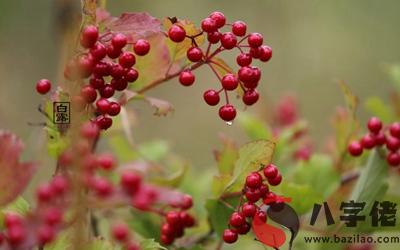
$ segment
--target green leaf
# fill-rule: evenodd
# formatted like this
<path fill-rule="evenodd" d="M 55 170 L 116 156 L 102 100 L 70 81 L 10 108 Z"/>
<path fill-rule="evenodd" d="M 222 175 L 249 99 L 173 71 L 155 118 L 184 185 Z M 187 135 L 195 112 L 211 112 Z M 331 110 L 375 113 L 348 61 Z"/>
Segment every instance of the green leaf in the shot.
<path fill-rule="evenodd" d="M 208 199 L 206 202 L 205 206 L 207 210 L 212 228 L 213 228 L 218 235 L 218 236 L 222 237 L 224 229 L 225 230 L 226 229 L 229 222 L 229 219 L 233 211 L 232 208 L 229 207 L 221 201 L 217 199 Z M 230 201 L 235 204 L 227 203 L 235 207 L 238 200 L 237 198 L 235 202 Z"/>
<path fill-rule="evenodd" d="M 128 225 L 136 232 L 146 238 L 157 238 L 157 240 L 160 236 L 160 224 L 158 216 L 154 216 L 153 214 L 140 212 L 140 211 L 133 210 L 131 218 L 127 220 Z"/>
<path fill-rule="evenodd" d="M 396 116 L 391 106 L 387 105 L 383 102 L 383 100 L 378 97 L 371 97 L 366 100 L 365 104 L 365 108 L 371 113 L 375 116 L 379 117 L 384 123 L 389 123 L 393 121 L 396 117 Z"/>
<path fill-rule="evenodd" d="M 232 179 L 224 191 L 233 192 L 238 191 L 242 189 L 244 184 L 246 175 L 251 172 L 259 170 L 262 165 L 267 165 L 271 162 L 275 147 L 275 143 L 267 140 L 258 140 L 246 144 L 239 149 L 239 157 L 235 164 L 234 174 Z"/>
<path fill-rule="evenodd" d="M 117 246 L 116 245 L 109 241 L 104 238 L 94 238 L 96 239 L 91 239 L 90 242 L 86 245 L 85 249 L 90 250 L 116 250 L 121 248 Z"/>
<path fill-rule="evenodd" d="M 174 187 L 178 187 L 182 182 L 189 168 L 189 166 L 187 162 L 183 160 L 178 157 L 174 157 L 170 156 L 165 166 L 167 167 L 168 172 L 166 175 L 162 176 L 157 176 L 153 178 L 151 178 L 151 182 L 162 186 Z"/>
<path fill-rule="evenodd" d="M 216 151 L 214 151 L 215 159 L 216 157 L 219 173 L 219 174 L 224 175 L 232 175 L 234 170 L 235 163 L 238 157 L 238 151 L 237 146 L 236 146 L 234 141 L 225 137 L 221 137 L 221 139 L 223 146 L 222 150 Z"/>
<path fill-rule="evenodd" d="M 113 152 L 117 157 L 120 162 L 127 162 L 132 161 L 138 158 L 139 155 L 129 143 L 126 138 L 119 134 L 117 134 L 109 137 L 108 142 L 113 151 Z"/>
<path fill-rule="evenodd" d="M 164 140 L 155 140 L 153 141 L 148 142 L 141 144 L 138 148 L 138 150 L 146 159 L 157 162 L 163 159 L 167 154 L 169 150 L 169 146 L 167 142 Z"/>
<path fill-rule="evenodd" d="M 273 137 L 272 136 L 272 134 L 268 127 L 260 120 L 254 116 L 249 114 L 250 113 L 241 112 L 239 116 L 237 118 L 237 122 L 238 120 L 240 126 L 243 128 L 247 135 L 251 140 L 265 139 Z"/>
<path fill-rule="evenodd" d="M 162 246 L 157 242 L 153 239 L 145 239 L 140 242 L 140 249 L 143 250 L 156 250 L 160 249 L 164 250 L 168 250 L 168 249 Z"/>
<path fill-rule="evenodd" d="M 303 184 L 298 184 L 284 181 L 280 186 L 280 192 L 282 196 L 289 197 L 293 200 L 288 204 L 296 211 L 298 215 L 302 215 L 307 213 L 311 209 L 315 203 L 319 203 L 324 199 L 321 194 L 318 193 L 311 185 Z"/>
<path fill-rule="evenodd" d="M 362 223 L 358 224 L 357 231 L 370 232 L 376 230 L 376 228 L 371 228 L 371 219 L 369 214 L 375 201 L 381 201 L 385 194 L 388 188 L 388 166 L 384 158 L 382 158 L 377 150 L 373 150 L 370 155 L 366 166 L 362 170 L 361 174 L 351 195 L 349 200 L 353 200 L 357 202 L 367 202 L 361 214 L 366 215 L 366 221 Z"/>

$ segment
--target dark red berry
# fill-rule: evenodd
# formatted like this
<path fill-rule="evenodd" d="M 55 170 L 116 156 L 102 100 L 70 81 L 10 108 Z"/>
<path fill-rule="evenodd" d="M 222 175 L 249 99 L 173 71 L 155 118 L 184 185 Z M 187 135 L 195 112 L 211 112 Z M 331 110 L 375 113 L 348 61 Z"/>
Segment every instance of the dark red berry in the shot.
<path fill-rule="evenodd" d="M 238 234 L 244 235 L 248 233 L 250 231 L 251 227 L 248 223 L 246 223 L 244 224 L 238 228 L 236 230 Z"/>
<path fill-rule="evenodd" d="M 221 40 L 221 44 L 224 48 L 229 50 L 230 49 L 234 48 L 237 44 L 237 39 L 235 35 L 231 32 L 226 32 L 222 34 Z"/>
<path fill-rule="evenodd" d="M 198 47 L 191 47 L 187 52 L 187 57 L 190 61 L 195 62 L 197 62 L 201 60 L 203 56 L 202 50 Z"/>
<path fill-rule="evenodd" d="M 103 88 L 105 83 L 103 78 L 102 77 L 96 78 L 98 77 L 94 77 L 90 78 L 89 82 L 91 86 L 95 89 L 101 89 Z"/>
<path fill-rule="evenodd" d="M 107 51 L 105 46 L 101 43 L 97 43 L 90 49 L 90 53 L 93 58 L 98 61 L 102 59 L 107 55 Z"/>
<path fill-rule="evenodd" d="M 127 42 L 127 38 L 124 34 L 120 33 L 116 33 L 112 38 L 111 43 L 116 49 L 121 49 L 126 46 Z"/>
<path fill-rule="evenodd" d="M 269 46 L 263 45 L 262 46 L 258 48 L 259 57 L 260 61 L 266 62 L 270 60 L 272 56 L 272 50 Z"/>
<path fill-rule="evenodd" d="M 172 244 L 174 240 L 174 236 L 170 236 L 168 235 L 162 234 L 160 238 L 161 243 L 164 245 L 168 245 Z"/>
<path fill-rule="evenodd" d="M 112 68 L 111 64 L 100 61 L 93 67 L 93 72 L 96 78 L 100 78 L 104 76 L 107 76 L 111 74 L 111 70 Z"/>
<path fill-rule="evenodd" d="M 245 23 L 242 21 L 235 21 L 232 25 L 232 30 L 233 34 L 235 34 L 237 36 L 244 36 L 246 33 L 247 27 L 246 23 Z"/>
<path fill-rule="evenodd" d="M 244 67 L 242 66 L 247 66 L 251 64 L 252 60 L 252 58 L 250 54 L 244 53 L 242 53 L 237 56 L 236 61 L 238 65 Z"/>
<path fill-rule="evenodd" d="M 86 48 L 90 48 L 94 46 L 99 36 L 98 28 L 96 26 L 90 25 L 91 26 L 86 26 L 82 31 L 80 37 L 80 43 L 82 47 Z"/>
<path fill-rule="evenodd" d="M 108 57 L 112 59 L 115 59 L 119 57 L 122 52 L 121 48 L 116 47 L 112 45 L 108 45 L 106 48 L 107 54 Z"/>
<path fill-rule="evenodd" d="M 263 198 L 268 194 L 269 190 L 269 189 L 268 185 L 263 185 L 259 188 L 261 197 Z"/>
<path fill-rule="evenodd" d="M 68 181 L 66 177 L 60 175 L 56 175 L 53 179 L 51 183 L 52 189 L 55 194 L 60 195 L 65 194 L 68 189 Z M 97 125 L 92 122 L 86 122 L 81 129 L 81 134 L 87 138 L 93 138 L 98 135 L 99 130 L 97 126 Z M 85 130 L 84 134 L 82 129 L 86 129 Z"/>
<path fill-rule="evenodd" d="M 171 224 L 172 225 L 176 225 L 180 223 L 181 221 L 180 222 L 180 217 L 179 212 L 173 211 L 171 211 L 167 213 L 166 218 L 167 223 Z"/>
<path fill-rule="evenodd" d="M 207 34 L 207 39 L 211 44 L 215 44 L 219 42 L 221 38 L 222 34 L 220 32 L 216 31 L 212 32 L 211 32 Z"/>
<path fill-rule="evenodd" d="M 36 194 L 38 201 L 43 202 L 48 202 L 52 199 L 54 194 L 52 186 L 48 184 L 40 184 L 42 185 L 38 186 Z"/>
<path fill-rule="evenodd" d="M 251 47 L 256 48 L 261 46 L 263 42 L 263 38 L 261 34 L 257 33 L 251 33 L 248 38 L 248 43 L 250 46 Z"/>
<path fill-rule="evenodd" d="M 133 53 L 128 52 L 124 52 L 120 55 L 119 59 L 119 63 L 122 67 L 126 68 L 130 68 L 136 63 L 136 59 Z"/>
<path fill-rule="evenodd" d="M 251 105 L 255 104 L 258 100 L 259 99 L 259 95 L 257 91 L 254 89 L 250 89 L 246 91 L 243 96 L 242 99 L 245 104 L 250 106 Z"/>
<path fill-rule="evenodd" d="M 109 98 L 113 96 L 115 92 L 114 88 L 109 84 L 105 85 L 100 91 L 100 94 L 102 98 Z"/>
<path fill-rule="evenodd" d="M 249 203 L 244 203 L 242 206 L 242 212 L 243 216 L 252 218 L 255 214 L 257 212 L 257 208 L 255 204 Z"/>
<path fill-rule="evenodd" d="M 269 165 L 265 167 L 263 171 L 264 175 L 267 179 L 272 179 L 276 177 L 279 173 L 278 169 L 277 168 L 274 164 L 269 164 Z"/>
<path fill-rule="evenodd" d="M 122 65 L 118 64 L 116 64 L 111 67 L 111 76 L 115 79 L 121 79 L 125 74 L 125 70 Z"/>
<path fill-rule="evenodd" d="M 238 74 L 239 79 L 245 83 L 254 81 L 254 72 L 252 68 L 248 66 L 244 66 L 239 69 Z"/>
<path fill-rule="evenodd" d="M 400 147 L 400 140 L 394 137 L 390 136 L 389 135 L 386 139 L 386 145 L 387 149 L 388 149 L 393 152 L 397 151 Z"/>
<path fill-rule="evenodd" d="M 263 211 L 258 211 L 255 216 L 257 216 L 261 221 L 266 222 L 267 220 L 267 216 L 265 212 Z"/>
<path fill-rule="evenodd" d="M 139 39 L 133 46 L 135 54 L 140 55 L 138 56 L 143 56 L 147 54 L 150 50 L 150 44 L 147 40 L 143 39 Z"/>
<path fill-rule="evenodd" d="M 247 198 L 248 202 L 252 203 L 256 203 L 261 197 L 261 194 L 259 189 L 247 189 L 245 193 L 245 197 Z"/>
<path fill-rule="evenodd" d="M 259 188 L 262 184 L 262 177 L 258 172 L 254 172 L 250 174 L 246 177 L 246 183 L 247 187 L 252 188 Z"/>
<path fill-rule="evenodd" d="M 268 179 L 268 183 L 272 186 L 276 186 L 280 184 L 282 180 L 282 176 L 279 174 L 274 178 L 272 178 Z"/>
<path fill-rule="evenodd" d="M 195 219 L 191 215 L 184 211 L 181 211 L 180 214 L 180 218 L 185 227 L 191 227 L 195 225 Z"/>
<path fill-rule="evenodd" d="M 179 82 L 184 86 L 190 86 L 194 83 L 195 79 L 195 78 L 194 74 L 190 71 L 184 71 L 180 73 L 179 78 Z"/>
<path fill-rule="evenodd" d="M 120 223 L 113 225 L 111 229 L 111 232 L 114 239 L 120 242 L 124 242 L 128 239 L 129 235 L 129 229 L 127 225 L 123 223 Z"/>
<path fill-rule="evenodd" d="M 110 107 L 108 113 L 111 116 L 115 116 L 119 114 L 121 109 L 121 107 L 119 103 L 115 102 L 111 102 L 110 105 Z"/>
<path fill-rule="evenodd" d="M 133 82 L 137 80 L 139 75 L 138 71 L 136 69 L 132 68 L 128 70 L 127 71 L 125 75 L 125 79 L 129 82 Z"/>
<path fill-rule="evenodd" d="M 128 81 L 124 78 L 120 78 L 122 79 L 114 79 L 111 81 L 111 85 L 114 89 L 118 91 L 122 91 L 126 89 L 128 85 Z"/>
<path fill-rule="evenodd" d="M 27 234 L 25 228 L 22 226 L 18 225 L 7 229 L 7 237 L 10 244 L 15 246 L 20 244 L 24 241 L 27 236 Z"/>
<path fill-rule="evenodd" d="M 92 73 L 95 65 L 92 56 L 88 55 L 81 55 L 78 59 L 77 64 L 78 62 L 79 75 L 84 78 L 85 78 L 89 77 Z"/>
<path fill-rule="evenodd" d="M 360 142 L 363 148 L 366 149 L 371 149 L 376 145 L 375 138 L 372 134 L 366 134 L 366 135 L 362 137 Z"/>
<path fill-rule="evenodd" d="M 237 230 L 227 229 L 225 231 L 224 229 L 223 238 L 224 242 L 229 243 L 227 244 L 231 244 L 237 241 L 238 237 L 238 233 L 235 231 Z"/>
<path fill-rule="evenodd" d="M 362 146 L 359 142 L 355 141 L 354 141 L 350 143 L 348 147 L 348 151 L 351 155 L 357 157 L 355 156 L 359 156 L 361 155 L 363 151 L 363 147 Z"/>
<path fill-rule="evenodd" d="M 14 213 L 6 213 L 4 219 L 4 225 L 8 228 L 10 228 L 16 226 L 21 226 L 23 223 L 22 217 L 18 214 Z"/>
<path fill-rule="evenodd" d="M 169 236 L 173 236 L 174 234 L 174 230 L 173 226 L 167 223 L 164 223 L 161 227 L 161 234 Z"/>
<path fill-rule="evenodd" d="M 386 143 L 386 136 L 383 132 L 379 132 L 379 133 L 375 135 L 375 139 L 376 145 L 382 146 L 383 145 Z"/>
<path fill-rule="evenodd" d="M 133 194 L 137 192 L 138 191 L 141 184 L 142 180 L 140 176 L 131 171 L 126 171 L 122 173 L 120 181 L 120 184 L 125 191 L 130 194 Z"/>
<path fill-rule="evenodd" d="M 182 209 L 186 210 L 191 208 L 193 205 L 193 200 L 191 196 L 189 195 L 184 195 L 182 199 L 183 199 L 182 204 Z"/>
<path fill-rule="evenodd" d="M 396 167 L 400 165 L 400 154 L 397 152 L 389 152 L 387 156 L 387 161 L 390 166 Z"/>
<path fill-rule="evenodd" d="M 221 83 L 224 89 L 227 90 L 235 90 L 238 86 L 238 78 L 234 75 L 230 73 L 228 73 L 222 78 Z"/>
<path fill-rule="evenodd" d="M 231 216 L 229 222 L 231 226 L 235 227 L 239 227 L 246 223 L 246 221 L 244 217 L 239 213 L 238 212 L 234 212 Z"/>
<path fill-rule="evenodd" d="M 391 124 L 390 127 L 390 133 L 392 136 L 398 138 L 396 139 L 400 139 L 400 124 L 399 122 L 395 122 Z"/>
<path fill-rule="evenodd" d="M 116 164 L 115 161 L 114 157 L 111 154 L 105 153 L 104 154 L 98 155 L 97 159 L 97 163 L 101 168 L 105 170 L 109 170 L 113 168 L 115 165 Z"/>
<path fill-rule="evenodd" d="M 48 225 L 43 225 L 38 228 L 37 234 L 37 238 L 40 245 L 44 245 L 49 243 L 53 241 L 55 237 L 55 229 L 52 227 Z"/>
<path fill-rule="evenodd" d="M 380 131 L 382 127 L 382 122 L 376 117 L 371 117 L 368 122 L 367 125 L 368 128 L 371 133 L 378 134 Z"/>
<path fill-rule="evenodd" d="M 260 47 L 256 47 L 258 48 L 250 48 L 249 53 L 252 57 L 252 58 L 259 59 L 261 54 L 260 49 Z"/>
<path fill-rule="evenodd" d="M 85 85 L 87 86 L 83 86 L 80 93 L 81 95 L 87 103 L 91 103 L 95 101 L 97 97 L 97 93 L 95 89 L 91 86 L 89 85 Z"/>
<path fill-rule="evenodd" d="M 171 26 L 168 32 L 168 35 L 171 40 L 177 43 L 181 42 L 185 39 L 186 35 L 184 28 L 176 24 L 175 24 Z"/>
<path fill-rule="evenodd" d="M 214 90 L 211 89 L 204 92 L 203 97 L 205 101 L 208 105 L 213 106 L 217 105 L 219 103 L 220 99 L 218 92 Z"/>
<path fill-rule="evenodd" d="M 226 21 L 226 19 L 223 13 L 216 11 L 212 13 L 209 16 L 210 18 L 214 20 L 216 24 L 216 28 L 221 28 L 225 25 Z"/>
<path fill-rule="evenodd" d="M 236 110 L 234 106 L 230 104 L 227 104 L 223 106 L 219 109 L 219 115 L 221 119 L 228 122 L 234 120 L 236 116 Z"/>
<path fill-rule="evenodd" d="M 50 208 L 46 210 L 43 216 L 44 222 L 48 225 L 52 226 L 57 225 L 61 223 L 63 219 L 63 214 L 61 210 L 57 208 Z"/>
<path fill-rule="evenodd" d="M 93 185 L 94 190 L 98 196 L 102 197 L 106 197 L 110 195 L 113 191 L 113 188 L 112 183 L 105 178 L 103 177 L 96 177 L 98 178 L 94 180 Z"/>
<path fill-rule="evenodd" d="M 51 82 L 47 79 L 43 79 L 39 80 L 36 84 L 36 90 L 38 93 L 43 95 L 48 93 L 50 91 L 51 87 Z"/>
<path fill-rule="evenodd" d="M 208 33 L 209 32 L 213 32 L 217 30 L 218 28 L 217 29 L 217 24 L 215 20 L 211 18 L 205 18 L 201 23 L 201 27 L 203 31 Z"/>
<path fill-rule="evenodd" d="M 112 119 L 108 117 L 104 116 L 100 116 L 96 119 L 96 123 L 100 129 L 107 130 L 110 126 L 111 128 L 112 123 Z"/>
<path fill-rule="evenodd" d="M 99 99 L 96 103 L 96 106 L 98 111 L 103 114 L 107 114 L 109 112 L 110 108 L 110 103 L 107 99 L 103 98 Z"/>

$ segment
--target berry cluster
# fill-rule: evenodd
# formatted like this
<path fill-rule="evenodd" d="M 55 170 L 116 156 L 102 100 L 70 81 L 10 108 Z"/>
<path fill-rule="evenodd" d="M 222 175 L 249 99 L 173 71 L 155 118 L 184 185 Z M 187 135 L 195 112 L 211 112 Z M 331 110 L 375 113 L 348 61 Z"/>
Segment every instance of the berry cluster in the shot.
<path fill-rule="evenodd" d="M 193 227 L 195 225 L 195 221 L 193 217 L 185 211 L 191 208 L 193 204 L 191 196 L 185 196 L 183 203 L 179 206 L 181 210 L 177 211 L 170 211 L 165 214 L 165 222 L 161 228 L 161 238 L 160 240 L 162 244 L 167 245 L 172 244 L 175 239 L 183 236 L 185 228 Z"/>
<path fill-rule="evenodd" d="M 269 205 L 273 203 L 282 202 L 277 195 L 269 190 L 268 184 L 272 186 L 276 186 L 280 184 L 282 180 L 282 177 L 275 165 L 270 164 L 262 169 L 265 180 L 259 172 L 250 173 L 246 178 L 246 182 L 243 190 L 244 198 L 248 201 L 239 205 L 236 212 L 231 215 L 229 222 L 229 227 L 231 228 L 224 230 L 223 239 L 226 243 L 233 243 L 237 241 L 239 233 L 240 235 L 246 234 L 250 231 L 251 225 L 250 221 L 256 216 L 262 221 L 267 221 L 267 216 L 265 212 L 261 210 L 261 206 L 265 205 Z"/>
<path fill-rule="evenodd" d="M 118 33 L 112 35 L 111 40 L 108 41 L 101 37 L 96 26 L 91 25 L 85 27 L 82 31 L 80 37 L 80 43 L 84 50 L 83 52 L 69 61 L 65 68 L 64 73 L 65 78 L 71 81 L 80 81 L 82 84 L 79 95 L 72 97 L 72 103 L 78 110 L 82 110 L 95 103 L 96 113 L 96 122 L 101 129 L 108 129 L 112 124 L 112 117 L 120 114 L 120 103 L 108 100 L 118 91 L 122 91 L 126 89 L 130 83 L 134 82 L 138 79 L 139 75 L 138 71 L 134 68 L 136 61 L 136 56 L 144 56 L 150 51 L 150 43 L 146 40 L 140 39 L 133 43 L 133 53 L 128 50 L 128 39 L 124 34 Z M 50 81 L 43 79 L 36 84 L 37 93 L 44 94 L 50 91 L 51 86 Z M 88 83 L 83 83 L 88 78 Z"/>
<path fill-rule="evenodd" d="M 193 45 L 187 51 L 187 57 L 190 62 L 195 63 L 180 73 L 179 80 L 182 85 L 189 86 L 195 82 L 195 76 L 192 70 L 203 64 L 207 64 L 217 77 L 221 85 L 219 89 L 210 89 L 205 91 L 203 96 L 206 103 L 212 107 L 220 103 L 220 94 L 223 90 L 225 94 L 225 104 L 220 107 L 219 111 L 219 115 L 224 121 L 231 122 L 236 116 L 236 110 L 234 106 L 229 103 L 228 91 L 232 91 L 240 87 L 244 93 L 241 99 L 245 105 L 252 105 L 258 101 L 259 95 L 256 89 L 261 77 L 261 72 L 259 68 L 251 65 L 253 59 L 258 59 L 263 62 L 269 61 L 272 56 L 272 49 L 268 46 L 263 44 L 263 36 L 258 33 L 247 33 L 247 24 L 241 21 L 236 21 L 231 24 L 227 23 L 224 14 L 220 12 L 213 12 L 206 18 L 202 20 L 201 25 L 202 32 L 198 35 L 192 36 L 187 35 L 183 26 L 178 22 L 172 25 L 168 31 L 169 38 L 174 42 L 178 43 L 182 42 L 186 39 L 191 39 Z M 236 74 L 215 59 L 216 55 L 225 50 L 231 50 L 235 48 L 239 51 L 236 61 L 240 68 Z M 202 50 L 197 44 L 195 38 L 206 32 L 208 43 L 208 47 L 206 51 Z M 217 47 L 212 53 L 211 46 L 216 43 Z M 223 32 L 220 30 L 225 27 L 229 27 L 229 31 Z M 222 76 L 216 68 L 216 67 L 226 73 Z"/>
<path fill-rule="evenodd" d="M 381 147 L 385 145 L 387 149 L 387 156 L 386 160 L 389 165 L 395 167 L 400 166 L 400 124 L 399 122 L 395 122 L 387 126 L 383 125 L 382 121 L 375 117 L 371 117 L 368 122 L 367 125 L 369 132 L 362 137 L 359 141 L 352 141 L 348 146 L 348 151 L 351 155 L 356 157 L 362 155 L 364 149 L 368 150 L 372 149 L 376 147 Z"/>

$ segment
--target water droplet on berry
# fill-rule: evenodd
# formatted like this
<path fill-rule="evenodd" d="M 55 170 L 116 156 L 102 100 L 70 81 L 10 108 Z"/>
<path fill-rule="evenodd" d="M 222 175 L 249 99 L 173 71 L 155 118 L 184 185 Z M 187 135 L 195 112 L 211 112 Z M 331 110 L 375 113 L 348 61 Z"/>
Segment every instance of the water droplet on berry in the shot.
<path fill-rule="evenodd" d="M 233 121 L 228 121 L 225 123 L 229 126 L 232 126 L 233 125 Z"/>

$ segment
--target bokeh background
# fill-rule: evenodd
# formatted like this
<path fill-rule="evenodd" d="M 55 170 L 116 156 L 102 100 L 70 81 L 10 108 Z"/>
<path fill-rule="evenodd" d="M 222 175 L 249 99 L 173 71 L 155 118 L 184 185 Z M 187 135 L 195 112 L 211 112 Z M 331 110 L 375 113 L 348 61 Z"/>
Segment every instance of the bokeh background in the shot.
<path fill-rule="evenodd" d="M 314 0 L 239 0 L 108 0 L 108 8 L 114 16 L 124 12 L 147 12 L 159 18 L 176 16 L 189 19 L 197 23 L 211 12 L 217 10 L 224 12 L 229 21 L 242 20 L 248 22 L 248 30 L 263 33 L 266 43 L 273 47 L 273 58 L 269 63 L 260 65 L 263 75 L 260 89 L 262 101 L 246 111 L 265 116 L 270 111 L 267 105 L 278 101 L 285 92 L 297 94 L 303 117 L 309 121 L 310 132 L 316 143 L 322 147 L 321 139 L 332 133 L 329 120 L 338 105 L 344 105 L 343 95 L 337 84 L 340 79 L 346 81 L 362 103 L 368 96 L 378 96 L 384 99 L 390 94 L 391 86 L 386 66 L 400 61 L 399 41 L 400 1 L 394 0 L 377 1 L 371 0 L 330 0 L 326 1 Z M 59 48 L 63 24 L 79 12 L 79 0 L 0 0 L 0 128 L 13 131 L 24 139 L 28 147 L 26 154 L 38 159 L 44 158 L 36 152 L 41 146 L 43 131 L 40 127 L 28 126 L 27 122 L 39 122 L 45 119 L 36 109 L 42 98 L 35 93 L 34 87 L 37 80 L 45 77 L 56 81 L 60 63 Z M 133 106 L 138 115 L 138 121 L 133 132 L 137 142 L 161 139 L 169 141 L 174 151 L 187 158 L 198 171 L 213 165 L 212 150 L 219 146 L 218 133 L 224 133 L 242 143 L 247 140 L 243 132 L 235 124 L 228 126 L 218 118 L 217 108 L 208 106 L 201 100 L 204 89 L 218 84 L 212 73 L 205 68 L 196 72 L 197 82 L 193 87 L 184 88 L 174 79 L 147 94 L 170 101 L 175 107 L 175 113 L 166 117 L 155 117 L 151 108 L 141 104 Z M 358 112 L 361 119 L 368 117 L 361 104 Z M 235 60 L 233 55 L 225 58 L 227 62 Z"/>

